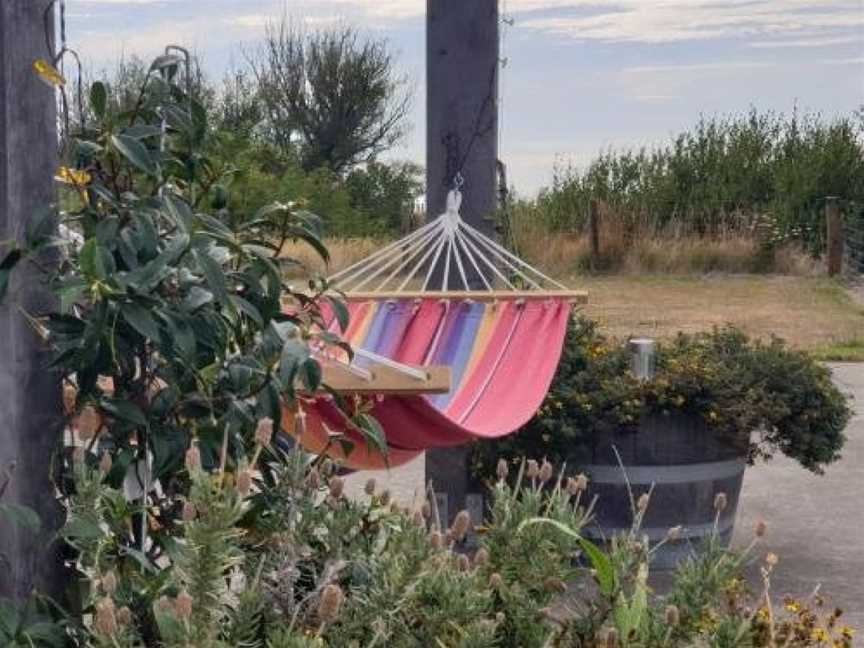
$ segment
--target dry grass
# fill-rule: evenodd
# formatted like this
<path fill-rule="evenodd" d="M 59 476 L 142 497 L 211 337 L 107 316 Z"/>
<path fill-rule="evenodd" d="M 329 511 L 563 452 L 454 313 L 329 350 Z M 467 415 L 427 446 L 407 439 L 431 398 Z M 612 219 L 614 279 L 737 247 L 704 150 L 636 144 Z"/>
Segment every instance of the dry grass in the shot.
<path fill-rule="evenodd" d="M 599 254 L 592 258 L 588 233 L 571 233 L 551 232 L 525 217 L 514 217 L 512 226 L 514 242 L 519 254 L 548 273 L 561 276 L 587 270 L 600 272 L 669 274 L 740 273 L 769 272 L 801 276 L 811 276 L 821 271 L 821 264 L 815 261 L 797 245 L 785 245 L 768 252 L 752 232 L 740 229 L 718 231 L 708 235 L 695 234 L 682 224 L 676 223 L 658 230 L 643 222 L 621 217 L 613 213 L 606 213 L 601 216 L 599 231 Z"/>
<path fill-rule="evenodd" d="M 589 291 L 589 302 L 584 312 L 600 322 L 604 330 L 613 336 L 648 335 L 661 338 L 674 335 L 677 331 L 694 332 L 732 323 L 752 335 L 765 338 L 774 333 L 798 348 L 813 350 L 826 357 L 848 359 L 860 350 L 860 341 L 864 334 L 864 308 L 854 302 L 840 285 L 827 279 L 783 276 L 750 276 L 673 277 L 646 276 L 573 277 L 569 284 Z"/>

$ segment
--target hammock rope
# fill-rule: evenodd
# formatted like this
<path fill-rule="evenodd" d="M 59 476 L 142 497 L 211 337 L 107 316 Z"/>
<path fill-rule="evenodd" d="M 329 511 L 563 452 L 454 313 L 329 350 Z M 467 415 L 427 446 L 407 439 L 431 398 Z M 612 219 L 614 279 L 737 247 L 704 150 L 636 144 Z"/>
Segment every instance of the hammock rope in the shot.
<path fill-rule="evenodd" d="M 443 256 L 443 270 L 441 274 L 439 289 L 444 292 L 452 285 L 460 286 L 466 291 L 473 291 L 467 268 L 473 269 L 487 293 L 496 290 L 491 280 L 496 280 L 508 290 L 518 291 L 517 283 L 538 291 L 552 289 L 567 290 L 565 286 L 515 255 L 461 218 L 460 211 L 462 196 L 457 188 L 448 193 L 446 211 L 406 237 L 388 245 L 370 256 L 331 276 L 329 280 L 333 287 L 349 293 L 359 291 L 371 285 L 373 293 L 400 292 L 409 289 L 413 280 L 426 267 L 425 278 L 421 285 L 423 291 L 430 291 L 435 273 Z"/>

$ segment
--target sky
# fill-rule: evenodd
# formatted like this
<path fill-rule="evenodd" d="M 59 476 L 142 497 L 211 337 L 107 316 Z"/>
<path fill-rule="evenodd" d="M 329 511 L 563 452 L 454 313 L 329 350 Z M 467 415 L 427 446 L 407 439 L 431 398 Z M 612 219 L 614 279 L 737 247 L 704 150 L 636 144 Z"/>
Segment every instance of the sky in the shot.
<path fill-rule="evenodd" d="M 850 114 L 864 103 L 864 0 L 500 0 L 504 17 L 502 55 L 507 61 L 501 75 L 501 158 L 508 164 L 510 179 L 520 195 L 532 195 L 551 182 L 555 167 L 583 166 L 602 150 L 653 146 L 693 124 L 701 114 L 709 116 L 744 112 L 751 107 L 788 113 L 796 108 L 832 117 Z M 245 55 L 261 41 L 266 25 L 286 13 L 315 27 L 341 22 L 355 24 L 374 37 L 386 38 L 396 53 L 401 71 L 411 79 L 416 91 L 410 135 L 390 156 L 420 162 L 424 161 L 425 0 L 66 0 L 69 42 L 95 71 L 109 66 L 122 55 L 154 56 L 167 43 L 185 44 L 201 56 L 208 74 L 218 81 L 231 66 L 244 66 Z"/>

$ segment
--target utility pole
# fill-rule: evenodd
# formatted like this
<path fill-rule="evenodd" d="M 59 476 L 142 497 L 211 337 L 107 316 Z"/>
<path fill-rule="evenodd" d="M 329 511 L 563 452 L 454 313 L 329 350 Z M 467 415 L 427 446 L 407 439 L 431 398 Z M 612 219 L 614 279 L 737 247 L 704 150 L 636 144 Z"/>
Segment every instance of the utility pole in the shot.
<path fill-rule="evenodd" d="M 498 128 L 499 17 L 498 0 L 427 0 L 427 152 L 426 156 L 427 212 L 432 218 L 445 210 L 447 195 L 459 175 L 463 181 L 461 215 L 466 222 L 490 236 L 495 232 L 490 218 L 496 211 Z M 457 511 L 466 506 L 466 494 L 469 488 L 468 463 L 470 448 L 430 450 L 426 454 L 426 479 L 433 482 L 436 492 L 447 497 L 447 518 L 452 519 Z M 431 282 L 432 289 L 442 286 L 445 259 L 441 259 Z M 472 267 L 466 269 L 471 288 L 482 288 L 482 282 Z M 451 272 L 447 289 L 464 289 L 461 280 Z"/>
<path fill-rule="evenodd" d="M 60 389 L 58 375 L 48 370 L 44 346 L 21 313 L 43 311 L 51 300 L 32 265 L 23 262 L 16 268 L 7 298 L 0 307 L 0 492 L 0 504 L 25 505 L 40 514 L 43 528 L 37 534 L 6 519 L 0 519 L 0 597 L 25 598 L 35 589 L 58 599 L 62 592 L 62 577 L 54 533 L 62 518 L 49 472 L 61 440 Z M 54 90 L 39 79 L 33 68 L 34 60 L 53 58 L 53 10 L 49 10 L 50 0 L 1 0 L 0 5 L 0 257 L 8 248 L 8 240 L 22 240 L 26 221 L 55 200 L 53 177 L 57 168 L 57 128 Z"/>

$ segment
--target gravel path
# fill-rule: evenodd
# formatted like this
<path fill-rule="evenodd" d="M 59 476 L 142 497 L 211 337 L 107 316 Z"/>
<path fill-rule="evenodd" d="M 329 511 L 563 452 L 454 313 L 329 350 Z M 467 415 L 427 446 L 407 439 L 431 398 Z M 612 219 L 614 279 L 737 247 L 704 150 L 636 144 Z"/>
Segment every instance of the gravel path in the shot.
<path fill-rule="evenodd" d="M 848 441 L 841 460 L 827 469 L 824 476 L 813 475 L 785 457 L 778 457 L 767 464 L 754 467 L 746 471 L 733 544 L 741 546 L 749 542 L 754 526 L 759 519 L 767 520 L 769 528 L 760 556 L 769 551 L 778 555 L 779 561 L 772 579 L 772 589 L 779 600 L 785 595 L 807 597 L 818 585 L 831 602 L 845 611 L 845 621 L 859 630 L 859 637 L 864 636 L 864 363 L 833 364 L 835 383 L 854 396 L 855 417 L 847 430 Z M 750 570 L 751 581 L 758 582 L 758 565 L 753 565 Z"/>

